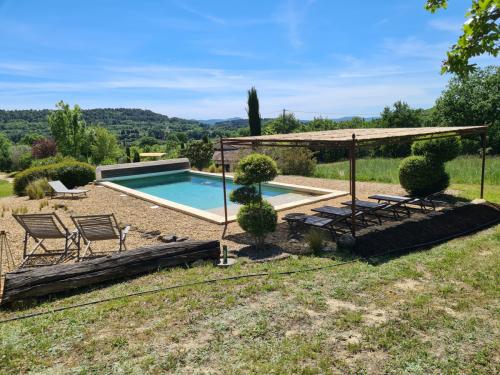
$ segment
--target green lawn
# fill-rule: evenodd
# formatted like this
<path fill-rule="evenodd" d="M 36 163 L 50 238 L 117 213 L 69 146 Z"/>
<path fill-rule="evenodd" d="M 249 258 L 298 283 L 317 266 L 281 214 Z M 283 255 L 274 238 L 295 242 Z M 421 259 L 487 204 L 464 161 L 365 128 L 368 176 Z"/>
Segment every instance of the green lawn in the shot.
<path fill-rule="evenodd" d="M 461 156 L 446 164 L 446 169 L 450 175 L 451 181 L 452 189 L 460 190 L 462 196 L 469 198 L 477 198 L 479 195 L 479 187 L 481 171 L 481 158 L 478 156 Z M 373 181 L 399 184 L 398 169 L 401 159 L 379 158 L 359 159 L 356 164 L 356 177 L 358 181 Z M 486 162 L 485 185 L 486 199 L 496 202 L 500 202 L 500 156 L 487 156 Z M 336 179 L 349 179 L 349 165 L 348 161 L 326 164 L 321 164 L 317 166 L 314 176 L 316 177 Z"/>
<path fill-rule="evenodd" d="M 0 180 L 0 198 L 12 195 L 13 193 L 13 191 L 12 184 L 5 180 Z"/>
<path fill-rule="evenodd" d="M 320 271 L 289 275 L 247 279 L 195 286 L 115 301 L 0 325 L 0 373 L 138 373 L 325 374 L 333 373 L 490 374 L 499 372 L 500 252 L 500 225 L 478 234 L 453 241 L 426 251 L 417 252 L 374 265 L 362 261 Z M 149 289 L 217 277 L 264 271 L 272 272 L 335 264 L 341 260 L 313 257 L 298 257 L 270 263 L 240 264 L 224 270 L 208 266 L 159 272 L 78 295 L 48 301 L 39 306 L 17 311 L 0 311 L 0 318 Z"/>

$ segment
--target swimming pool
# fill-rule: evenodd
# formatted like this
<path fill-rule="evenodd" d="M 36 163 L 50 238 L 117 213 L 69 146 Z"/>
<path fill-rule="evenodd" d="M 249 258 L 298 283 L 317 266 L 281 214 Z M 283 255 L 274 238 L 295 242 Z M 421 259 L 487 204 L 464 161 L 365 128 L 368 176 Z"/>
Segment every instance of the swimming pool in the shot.
<path fill-rule="evenodd" d="M 142 199 L 198 217 L 220 224 L 225 222 L 224 211 L 223 184 L 221 175 L 189 170 L 180 170 L 161 173 L 154 173 L 122 176 L 115 178 L 107 178 L 99 181 L 100 184 Z M 346 192 L 270 182 L 261 185 L 263 197 L 271 203 L 277 211 L 347 194 Z M 240 186 L 233 182 L 232 177 L 228 176 L 226 182 L 228 221 L 235 221 L 239 206 L 229 200 L 230 193 Z"/>
<path fill-rule="evenodd" d="M 143 178 L 137 178 L 125 179 L 115 182 L 119 185 L 161 198 L 203 210 L 212 209 L 224 206 L 222 179 L 216 176 L 201 175 L 192 173 L 188 171 Z M 263 185 L 262 190 L 263 197 L 266 199 L 280 195 L 294 193 L 294 190 L 288 188 Z M 226 179 L 226 186 L 228 205 L 234 205 L 229 199 L 229 194 L 240 186 L 235 184 L 231 179 Z M 304 193 L 304 197 L 311 195 Z"/>

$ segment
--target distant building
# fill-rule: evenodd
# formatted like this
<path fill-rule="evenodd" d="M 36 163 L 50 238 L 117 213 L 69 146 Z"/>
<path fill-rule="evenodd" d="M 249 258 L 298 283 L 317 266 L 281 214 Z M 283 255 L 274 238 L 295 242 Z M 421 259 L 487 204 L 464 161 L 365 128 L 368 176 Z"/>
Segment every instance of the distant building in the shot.
<path fill-rule="evenodd" d="M 236 146 L 230 145 L 224 145 L 224 167 L 226 172 L 230 172 L 234 170 L 238 162 L 242 156 L 242 150 Z M 217 145 L 214 147 L 215 151 L 212 158 L 216 167 L 222 167 L 222 159 L 220 145 Z"/>

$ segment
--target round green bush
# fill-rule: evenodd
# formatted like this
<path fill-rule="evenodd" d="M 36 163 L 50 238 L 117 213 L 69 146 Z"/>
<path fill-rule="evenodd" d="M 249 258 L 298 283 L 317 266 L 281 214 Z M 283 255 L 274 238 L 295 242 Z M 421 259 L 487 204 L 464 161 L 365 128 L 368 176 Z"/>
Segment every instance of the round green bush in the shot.
<path fill-rule="evenodd" d="M 444 164 L 432 160 L 423 156 L 411 156 L 402 160 L 399 167 L 399 179 L 402 187 L 412 195 L 417 196 L 425 196 L 446 189 L 449 185 L 449 177 L 444 168 Z"/>
<path fill-rule="evenodd" d="M 451 137 L 447 138 L 442 138 L 425 140 L 414 142 L 412 145 L 412 154 L 418 156 L 424 156 L 436 162 L 442 163 L 453 160 L 455 158 L 460 154 L 462 147 L 460 138 L 456 137 Z"/>
<path fill-rule="evenodd" d="M 278 169 L 275 161 L 266 155 L 254 153 L 247 156 L 240 160 L 237 167 L 234 180 L 235 184 L 246 185 L 251 185 L 273 180 L 278 175 Z"/>
<path fill-rule="evenodd" d="M 71 162 L 71 161 L 30 168 L 16 174 L 13 185 L 14 191 L 17 195 L 24 195 L 26 187 L 30 182 L 40 179 L 45 178 L 49 180 L 59 180 L 70 189 L 76 186 L 82 186 L 87 184 L 95 179 L 95 168 L 90 164 L 79 162 Z"/>
<path fill-rule="evenodd" d="M 241 207 L 237 215 L 237 219 L 238 223 L 242 229 L 254 236 L 256 245 L 261 246 L 264 242 L 266 234 L 272 232 L 276 229 L 277 221 L 277 214 L 271 204 L 266 201 L 262 201 L 262 203 L 252 203 Z"/>
<path fill-rule="evenodd" d="M 261 198 L 255 186 L 251 185 L 252 186 L 243 186 L 235 190 L 230 193 L 230 201 L 243 205 L 251 203 L 258 203 Z"/>

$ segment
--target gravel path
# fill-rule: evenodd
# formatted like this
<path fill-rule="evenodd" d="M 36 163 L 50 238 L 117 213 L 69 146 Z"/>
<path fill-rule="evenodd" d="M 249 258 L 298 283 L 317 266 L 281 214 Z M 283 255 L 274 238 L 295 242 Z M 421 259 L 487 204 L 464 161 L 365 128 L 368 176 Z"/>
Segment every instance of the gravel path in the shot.
<path fill-rule="evenodd" d="M 127 239 L 127 247 L 131 249 L 139 246 L 159 243 L 156 238 L 145 238 L 143 233 L 156 230 L 164 234 L 174 234 L 180 237 L 189 237 L 190 239 L 203 240 L 221 239 L 224 231 L 224 226 L 211 223 L 164 207 L 152 208 L 153 204 L 104 187 L 93 185 L 89 185 L 84 188 L 89 189 L 88 197 L 81 199 L 50 199 L 41 201 L 31 200 L 25 197 L 9 197 L 0 199 L 0 230 L 6 230 L 17 265 L 22 259 L 22 250 L 23 230 L 11 215 L 13 211 L 25 209 L 30 213 L 41 213 L 56 212 L 71 231 L 74 227 L 70 219 L 71 214 L 77 215 L 108 213 L 114 213 L 121 224 L 130 224 L 132 228 Z M 289 211 L 279 212 L 279 223 L 277 231 L 268 237 L 267 242 L 277 245 L 286 250 L 288 245 L 288 230 L 286 224 L 280 219 L 288 212 L 300 212 L 309 213 L 311 208 L 326 204 L 339 206 L 341 202 L 350 199 L 349 195 L 336 199 L 295 208 Z M 333 180 L 292 176 L 279 176 L 276 181 L 308 186 L 349 191 L 348 181 Z M 230 250 L 238 250 L 252 243 L 250 237 L 243 232 L 237 223 L 230 223 L 227 228 L 225 238 L 222 243 L 227 244 Z M 358 198 L 365 198 L 372 194 L 382 192 L 392 194 L 400 194 L 405 192 L 398 186 L 388 184 L 359 182 L 356 184 Z M 110 250 L 116 247 L 116 243 L 106 241 L 98 244 L 95 250 Z M 46 207 L 41 208 L 41 202 L 49 203 Z"/>

